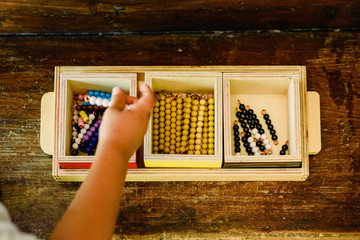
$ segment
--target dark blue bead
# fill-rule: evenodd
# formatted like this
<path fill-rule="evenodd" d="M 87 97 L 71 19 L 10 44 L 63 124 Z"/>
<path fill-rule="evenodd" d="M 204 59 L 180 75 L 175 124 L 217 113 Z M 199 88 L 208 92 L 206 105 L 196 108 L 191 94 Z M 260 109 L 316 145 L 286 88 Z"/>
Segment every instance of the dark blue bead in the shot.
<path fill-rule="evenodd" d="M 94 133 L 94 137 L 98 138 L 99 135 L 98 130 Z"/>
<path fill-rule="evenodd" d="M 85 153 L 91 153 L 92 152 L 92 148 L 88 147 L 87 147 L 85 151 L 87 152 Z"/>
<path fill-rule="evenodd" d="M 94 148 L 96 146 L 95 142 L 90 142 L 88 146 L 92 148 Z"/>
<path fill-rule="evenodd" d="M 89 92 L 88 90 L 88 94 L 90 97 L 94 95 L 94 93 L 91 89 Z"/>
<path fill-rule="evenodd" d="M 91 142 L 95 142 L 94 143 L 98 141 L 98 138 L 96 137 L 92 137 L 91 140 Z"/>

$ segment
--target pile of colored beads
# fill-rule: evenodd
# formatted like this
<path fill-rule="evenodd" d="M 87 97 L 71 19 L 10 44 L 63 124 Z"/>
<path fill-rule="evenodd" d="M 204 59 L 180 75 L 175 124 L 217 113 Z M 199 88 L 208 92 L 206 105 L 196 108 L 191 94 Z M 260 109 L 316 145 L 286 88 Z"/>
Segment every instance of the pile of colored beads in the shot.
<path fill-rule="evenodd" d="M 243 143 L 243 145 L 248 155 L 270 155 L 273 153 L 271 148 L 272 148 L 268 138 L 259 120 L 253 110 L 249 105 L 245 105 L 238 101 L 239 105 L 239 108 L 236 108 L 236 116 L 238 120 L 234 122 L 233 128 L 234 132 L 234 142 L 235 154 L 238 155 L 240 154 L 240 138 Z M 270 118 L 265 109 L 260 113 L 262 113 L 264 120 L 271 135 L 271 139 L 274 143 L 274 145 L 278 145 L 278 137 L 270 119 Z M 282 150 L 280 151 L 280 155 L 285 155 L 288 148 L 288 141 L 282 146 Z M 237 137 L 239 127 L 238 122 L 244 131 L 239 134 L 241 138 Z"/>
<path fill-rule="evenodd" d="M 171 93 L 160 92 L 155 94 L 156 102 L 153 111 L 152 152 L 155 154 L 207 154 L 214 155 L 214 99 L 209 95 L 187 94 L 179 94 L 175 95 Z"/>
<path fill-rule="evenodd" d="M 84 90 L 82 94 L 78 94 L 74 95 L 74 104 L 72 108 L 73 114 L 72 128 L 73 132 L 72 131 L 71 147 L 70 151 L 71 155 L 79 155 L 81 151 L 83 154 L 92 155 L 95 153 L 96 148 L 98 140 L 98 131 L 102 120 L 101 119 L 104 112 L 109 105 L 111 97 L 110 93 L 101 92 L 97 91 L 88 91 Z M 101 104 L 91 105 L 90 101 L 91 97 L 95 96 L 94 93 L 102 100 Z"/>

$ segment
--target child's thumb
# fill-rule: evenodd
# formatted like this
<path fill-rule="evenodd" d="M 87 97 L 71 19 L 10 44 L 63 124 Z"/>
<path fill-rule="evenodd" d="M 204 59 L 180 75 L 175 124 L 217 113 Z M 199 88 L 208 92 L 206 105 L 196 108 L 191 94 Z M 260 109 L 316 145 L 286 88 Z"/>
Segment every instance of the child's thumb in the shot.
<path fill-rule="evenodd" d="M 124 110 L 126 103 L 126 99 L 125 94 L 123 90 L 117 87 L 115 87 L 112 89 L 111 102 L 111 106 L 109 107 L 116 109 L 120 111 Z"/>

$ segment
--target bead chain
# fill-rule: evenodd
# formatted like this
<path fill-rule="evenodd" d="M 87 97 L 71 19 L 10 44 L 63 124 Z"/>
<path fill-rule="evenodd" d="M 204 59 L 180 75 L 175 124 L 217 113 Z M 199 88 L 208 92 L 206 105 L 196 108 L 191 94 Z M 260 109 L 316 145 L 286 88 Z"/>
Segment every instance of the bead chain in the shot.
<path fill-rule="evenodd" d="M 156 102 L 153 111 L 153 131 L 152 129 L 153 144 L 152 149 L 154 154 L 207 154 L 214 155 L 214 100 L 212 96 L 205 95 L 189 94 L 189 93 L 184 96 L 181 94 L 174 95 L 170 93 L 161 92 L 155 94 Z"/>
<path fill-rule="evenodd" d="M 98 140 L 98 132 L 101 122 L 102 114 L 110 104 L 111 98 L 111 94 L 109 93 L 102 92 L 90 90 L 90 91 L 83 90 L 82 94 L 74 95 L 74 104 L 72 107 L 73 114 L 72 129 L 73 130 L 71 142 L 71 147 L 70 151 L 71 155 L 79 155 L 79 150 L 88 155 L 94 155 Z"/>
<path fill-rule="evenodd" d="M 238 155 L 240 154 L 240 138 L 243 143 L 244 148 L 245 148 L 248 155 L 270 155 L 274 152 L 272 152 L 270 143 L 260 122 L 253 110 L 249 105 L 244 105 L 238 99 L 239 107 L 240 108 L 236 108 L 236 116 L 238 120 L 234 122 L 233 128 L 234 134 L 234 142 L 235 154 Z M 264 108 L 261 112 L 269 130 L 275 145 L 279 144 L 278 143 L 278 138 L 275 130 L 272 124 L 269 116 Z M 285 155 L 288 148 L 288 141 L 282 146 L 282 150 L 280 151 L 280 155 Z M 244 131 L 240 133 L 240 137 L 238 137 L 238 131 L 239 127 L 238 125 L 239 123 L 243 130 Z"/>

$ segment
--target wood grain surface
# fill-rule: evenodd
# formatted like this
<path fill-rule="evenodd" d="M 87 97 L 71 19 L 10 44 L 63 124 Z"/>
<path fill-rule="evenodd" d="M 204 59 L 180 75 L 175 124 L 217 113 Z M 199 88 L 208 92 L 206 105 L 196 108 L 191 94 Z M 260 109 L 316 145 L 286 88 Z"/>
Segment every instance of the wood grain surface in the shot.
<path fill-rule="evenodd" d="M 216 0 L 202 1 L 184 0 L 152 1 L 136 0 L 132 1 L 114 0 L 99 1 L 95 0 L 84 1 L 70 0 L 59 1 L 39 0 L 26 1 L 22 0 L 5 0 L 0 2 L 0 32 L 9 34 L 26 33 L 62 33 L 87 32 L 94 33 L 101 32 L 166 31 L 175 31 L 246 30 L 289 29 L 345 28 L 358 29 L 360 25 L 360 0 L 329 0 L 325 1 L 299 0 L 288 1 L 284 0 L 277 1 L 269 0 L 238 1 Z"/>
<path fill-rule="evenodd" d="M 244 65 L 307 65 L 308 89 L 319 92 L 321 100 L 322 150 L 317 156 L 310 157 L 310 178 L 304 182 L 185 182 L 127 183 L 117 224 L 116 232 L 120 237 L 178 238 L 199 236 L 205 238 L 244 236 L 255 239 L 262 235 L 282 239 L 297 236 L 304 237 L 355 238 L 360 236 L 354 233 L 360 231 L 360 144 L 358 140 L 360 124 L 359 120 L 360 114 L 360 34 L 352 32 L 285 33 L 281 32 L 256 34 L 250 33 L 197 34 L 137 35 L 104 36 L 0 37 L 0 131 L 0 169 L 1 199 L 9 209 L 13 220 L 23 231 L 31 232 L 43 238 L 47 238 L 70 202 L 79 186 L 74 183 L 56 183 L 51 176 L 51 159 L 41 151 L 39 144 L 40 102 L 42 94 L 53 90 L 53 73 L 55 65 Z"/>
<path fill-rule="evenodd" d="M 149 3 L 145 1 L 87 1 L 82 4 L 76 1 L 39 1 L 5 0 L 0 3 L 0 199 L 8 208 L 13 220 L 22 231 L 30 232 L 46 240 L 80 186 L 76 183 L 56 183 L 51 176 L 51 158 L 42 152 L 39 143 L 40 115 L 40 101 L 43 94 L 53 90 L 54 66 L 119 65 L 303 65 L 307 66 L 308 90 L 319 92 L 321 104 L 322 150 L 318 155 L 310 157 L 310 176 L 306 182 L 167 182 L 127 183 L 116 227 L 116 239 L 272 239 L 360 239 L 360 221 L 360 121 L 360 64 L 359 1 L 276 1 L 264 0 L 246 2 L 210 1 L 206 4 L 201 1 L 161 1 Z M 287 29 L 287 31 L 262 31 L 270 29 Z M 246 29 L 259 31 L 237 31 Z"/>

